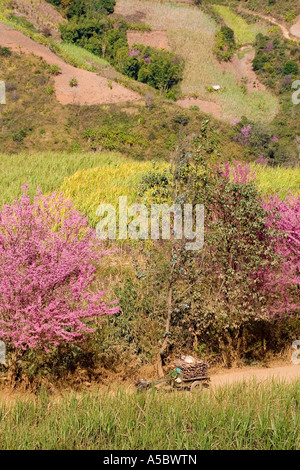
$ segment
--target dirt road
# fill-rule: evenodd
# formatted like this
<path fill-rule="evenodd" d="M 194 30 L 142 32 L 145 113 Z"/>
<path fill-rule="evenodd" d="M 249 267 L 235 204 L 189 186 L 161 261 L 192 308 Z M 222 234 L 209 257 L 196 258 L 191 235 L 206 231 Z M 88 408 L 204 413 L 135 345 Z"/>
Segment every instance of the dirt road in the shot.
<path fill-rule="evenodd" d="M 295 36 L 300 39 L 300 15 L 299 15 L 296 21 L 296 23 L 292 26 L 291 26 L 290 30 L 291 34 Z"/>
<path fill-rule="evenodd" d="M 61 73 L 55 77 L 55 90 L 57 100 L 62 104 L 90 105 L 137 101 L 141 98 L 138 94 L 115 82 L 110 81 L 103 77 L 99 76 L 95 73 L 74 67 L 67 63 L 57 56 L 46 47 L 34 41 L 20 32 L 0 23 L 0 45 L 4 47 L 8 47 L 16 52 L 31 53 L 42 58 L 50 65 L 58 65 L 61 69 Z M 69 82 L 73 79 L 77 80 L 77 86 L 71 87 Z"/>
<path fill-rule="evenodd" d="M 222 386 L 227 384 L 231 384 L 244 381 L 248 382 L 254 379 L 261 383 L 273 378 L 279 381 L 292 382 L 290 381 L 299 380 L 300 382 L 300 365 L 285 365 L 276 367 L 264 368 L 258 368 L 252 367 L 240 369 L 231 369 L 225 372 L 221 370 L 221 372 L 211 376 L 211 386 Z"/>

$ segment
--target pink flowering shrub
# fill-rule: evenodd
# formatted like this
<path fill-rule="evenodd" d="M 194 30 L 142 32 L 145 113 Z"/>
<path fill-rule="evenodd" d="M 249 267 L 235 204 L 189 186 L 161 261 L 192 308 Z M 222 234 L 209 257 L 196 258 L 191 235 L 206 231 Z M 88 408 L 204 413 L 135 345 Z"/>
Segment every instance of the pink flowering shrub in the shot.
<path fill-rule="evenodd" d="M 295 317 L 299 316 L 300 310 L 300 296 L 299 292 L 300 286 L 300 196 L 291 195 L 285 200 L 281 200 L 278 195 L 274 195 L 267 199 L 262 199 L 262 207 L 266 212 L 266 226 L 270 231 L 270 243 L 273 242 L 275 258 L 273 264 L 258 270 L 255 274 L 256 281 L 264 279 L 261 290 L 268 301 L 268 310 L 270 318 L 281 316 L 291 316 Z M 223 166 L 218 165 L 219 174 L 227 179 L 236 183 L 244 184 L 255 181 L 256 175 L 251 169 L 251 166 L 247 163 L 235 161 L 231 165 L 228 161 Z"/>
<path fill-rule="evenodd" d="M 286 315 L 298 317 L 300 313 L 300 196 L 295 196 L 291 195 L 285 200 L 281 200 L 276 194 L 265 202 L 264 207 L 268 212 L 267 225 L 273 230 L 276 252 L 281 261 L 281 269 L 269 277 L 268 288 L 272 297 L 278 299 L 272 305 L 271 312 L 272 316 L 279 316 Z"/>
<path fill-rule="evenodd" d="M 222 165 L 218 164 L 217 167 L 218 173 L 225 178 L 234 182 L 235 183 L 243 183 L 245 184 L 255 180 L 256 178 L 256 174 L 254 170 L 252 170 L 251 165 L 244 162 L 234 161 L 231 163 L 228 161 Z"/>
<path fill-rule="evenodd" d="M 100 249 L 100 243 L 94 237 L 94 233 L 88 226 L 87 221 L 72 207 L 72 203 L 55 193 L 46 197 L 39 192 L 32 203 L 27 193 L 28 188 L 24 187 L 23 196 L 12 204 L 4 206 L 0 212 L 0 338 L 12 346 L 15 350 L 40 349 L 48 351 L 50 347 L 82 340 L 86 334 L 93 331 L 84 320 L 95 319 L 118 312 L 116 305 L 107 305 L 103 300 L 104 292 L 94 292 L 90 289 L 95 277 L 97 266 L 101 258 L 107 254 Z"/>

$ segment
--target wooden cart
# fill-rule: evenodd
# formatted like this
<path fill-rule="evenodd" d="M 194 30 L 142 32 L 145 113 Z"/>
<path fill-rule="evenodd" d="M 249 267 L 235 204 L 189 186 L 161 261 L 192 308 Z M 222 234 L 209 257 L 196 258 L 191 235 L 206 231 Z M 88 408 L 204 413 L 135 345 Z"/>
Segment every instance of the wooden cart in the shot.
<path fill-rule="evenodd" d="M 149 381 L 144 379 L 140 379 L 134 382 L 138 391 L 143 391 L 151 389 L 159 390 L 168 388 L 170 390 L 182 390 L 193 391 L 198 390 L 204 388 L 208 388 L 209 386 L 210 379 L 208 375 L 204 375 L 196 377 L 188 378 L 184 378 L 184 376 L 168 374 L 166 377 L 153 381 Z"/>

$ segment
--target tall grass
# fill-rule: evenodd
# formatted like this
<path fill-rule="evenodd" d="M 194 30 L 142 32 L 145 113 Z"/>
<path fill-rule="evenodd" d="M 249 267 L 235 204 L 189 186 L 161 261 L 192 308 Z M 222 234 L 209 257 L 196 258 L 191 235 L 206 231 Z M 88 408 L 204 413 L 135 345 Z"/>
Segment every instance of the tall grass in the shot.
<path fill-rule="evenodd" d="M 234 13 L 229 7 L 221 5 L 214 5 L 213 7 L 215 12 L 222 17 L 225 22 L 234 32 L 235 38 L 238 44 L 241 45 L 250 44 L 254 43 L 257 34 L 259 33 L 266 34 L 267 28 L 259 24 L 248 24 L 241 16 Z"/>
<path fill-rule="evenodd" d="M 119 196 L 127 196 L 129 205 L 137 201 L 138 189 L 142 176 L 153 169 L 153 163 L 148 161 L 144 162 L 140 162 L 130 159 L 118 159 L 114 158 L 105 162 L 101 167 L 78 171 L 72 176 L 64 181 L 60 188 L 66 198 L 71 199 L 74 203 L 77 209 L 86 214 L 89 218 L 90 223 L 95 226 L 99 219 L 96 215 L 96 210 L 99 204 L 108 203 L 112 204 L 117 207 L 119 200 Z M 155 166 L 161 171 L 169 165 L 165 163 L 160 163 Z"/>
<path fill-rule="evenodd" d="M 271 194 L 278 193 L 282 196 L 286 196 L 290 191 L 294 194 L 300 194 L 300 167 L 295 168 L 275 167 L 270 167 L 259 165 L 253 165 L 253 168 L 256 174 L 256 184 L 259 190 L 260 190 L 265 194 Z"/>
<path fill-rule="evenodd" d="M 109 392 L 103 390 L 80 394 L 68 393 L 59 398 L 52 398 L 43 390 L 36 399 L 29 398 L 0 404 L 0 449 L 55 449 L 148 450 L 247 449 L 299 449 L 300 445 L 300 383 L 296 382 L 288 385 L 271 381 L 260 385 L 254 382 L 249 384 L 242 383 L 215 389 L 196 392 L 148 393 L 139 394 L 120 389 Z"/>
<path fill-rule="evenodd" d="M 66 61 L 70 63 L 74 62 L 77 67 L 83 68 L 87 70 L 93 71 L 97 70 L 97 67 L 104 67 L 109 65 L 106 60 L 80 47 L 73 44 L 67 43 L 59 43 L 57 46 L 62 53 L 62 57 L 66 59 Z"/>
<path fill-rule="evenodd" d="M 0 203 L 7 203 L 11 202 L 21 194 L 21 186 L 28 183 L 30 194 L 35 194 L 38 185 L 44 193 L 50 192 L 59 188 L 63 182 L 64 178 L 70 177 L 79 170 L 86 170 L 90 168 L 107 166 L 112 162 L 119 164 L 127 160 L 114 152 L 87 152 L 83 153 L 79 152 L 64 152 L 54 153 L 46 152 L 41 153 L 0 154 Z"/>
<path fill-rule="evenodd" d="M 133 202 L 137 195 L 137 190 L 141 176 L 153 168 L 153 163 L 148 161 L 141 162 L 121 155 L 116 152 L 71 152 L 41 153 L 0 154 L 0 204 L 9 203 L 20 196 L 22 185 L 29 184 L 30 194 L 35 194 L 38 185 L 45 194 L 55 190 L 62 190 L 66 196 L 74 200 L 78 207 L 88 212 L 95 209 L 95 205 L 104 202 L 116 203 L 120 195 L 127 195 L 129 203 Z M 285 195 L 290 191 L 296 194 L 300 192 L 300 168 L 269 167 L 261 165 L 252 165 L 257 176 L 256 183 L 258 188 L 265 194 L 271 194 L 275 192 Z M 165 162 L 160 162 L 155 165 L 161 171 L 169 165 Z"/>

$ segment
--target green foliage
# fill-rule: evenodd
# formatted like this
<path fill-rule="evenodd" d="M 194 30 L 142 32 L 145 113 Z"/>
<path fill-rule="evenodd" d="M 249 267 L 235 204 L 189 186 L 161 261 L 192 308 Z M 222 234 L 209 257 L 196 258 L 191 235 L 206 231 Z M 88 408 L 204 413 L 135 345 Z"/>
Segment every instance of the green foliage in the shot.
<path fill-rule="evenodd" d="M 3 57 L 9 57 L 12 53 L 10 49 L 9 48 L 0 46 L 0 56 Z"/>
<path fill-rule="evenodd" d="M 161 51 L 154 48 L 138 45 L 134 46 L 137 55 L 132 55 L 128 48 L 126 31 L 130 25 L 124 21 L 116 21 L 104 15 L 91 15 L 81 13 L 77 15 L 72 15 L 71 21 L 66 24 L 60 26 L 62 38 L 65 42 L 75 44 L 86 49 L 90 52 L 99 56 L 107 58 L 122 74 L 158 89 L 162 94 L 166 94 L 178 84 L 182 78 L 184 64 L 182 59 L 167 51 Z M 175 96 L 169 95 L 172 100 Z"/>
<path fill-rule="evenodd" d="M 295 18 L 299 13 L 299 4 L 298 0 L 244 0 L 237 2 L 246 8 L 253 11 L 257 11 L 264 14 L 269 14 L 270 16 L 277 17 L 287 21 L 293 21 L 292 18 Z"/>
<path fill-rule="evenodd" d="M 121 150 L 126 146 L 130 147 L 134 145 L 137 145 L 141 147 L 146 147 L 147 144 L 138 133 L 132 132 L 128 132 L 124 129 L 110 129 L 106 127 L 102 127 L 98 129 L 87 129 L 84 134 L 84 138 L 89 140 L 91 148 L 93 150 L 104 147 L 102 148 L 109 150 Z"/>
<path fill-rule="evenodd" d="M 61 67 L 57 66 L 59 65 L 54 64 L 54 65 L 49 66 L 49 70 L 52 75 L 56 75 L 55 76 L 60 74 L 61 72 Z"/>
<path fill-rule="evenodd" d="M 226 61 L 230 60 L 234 53 L 236 49 L 236 45 L 234 35 L 234 31 L 230 28 L 226 26 L 222 26 L 220 30 L 216 34 L 216 40 L 215 44 L 214 51 L 219 61 Z"/>
<path fill-rule="evenodd" d="M 291 162 L 297 162 L 299 152 L 295 140 L 295 135 L 299 135 L 300 131 L 300 107 L 293 104 L 291 98 L 291 88 L 292 82 L 298 78 L 300 58 L 300 51 L 297 43 L 283 39 L 281 35 L 277 32 L 271 32 L 266 36 L 261 34 L 257 36 L 255 45 L 256 53 L 253 62 L 253 68 L 257 73 L 261 81 L 275 93 L 280 96 L 281 108 L 273 122 L 274 133 L 278 136 L 285 155 L 285 159 Z M 284 160 L 280 156 L 279 163 Z"/>
<path fill-rule="evenodd" d="M 168 51 L 159 50 L 151 47 L 147 47 L 137 44 L 133 46 L 132 51 L 128 51 L 126 47 L 118 51 L 115 62 L 117 69 L 124 74 L 139 81 L 147 84 L 159 90 L 162 95 L 167 92 L 178 84 L 182 78 L 184 63 L 182 59 Z M 134 56 L 129 54 L 135 54 Z"/>
<path fill-rule="evenodd" d="M 116 1 L 114 0 L 73 0 L 67 9 L 66 13 L 68 18 L 71 18 L 75 16 L 80 17 L 84 16 L 91 17 L 96 14 L 109 14 L 113 13 Z"/>
<path fill-rule="evenodd" d="M 48 95 L 53 95 L 55 93 L 55 89 L 54 86 L 49 85 L 49 87 L 48 85 L 45 89 L 45 93 Z"/>
<path fill-rule="evenodd" d="M 70 80 L 69 85 L 71 87 L 76 87 L 78 86 L 78 82 L 76 78 L 74 77 Z"/>
<path fill-rule="evenodd" d="M 253 62 L 253 69 L 258 72 L 265 80 L 269 86 L 279 91 L 281 84 L 280 78 L 282 79 L 287 75 L 297 76 L 299 69 L 298 65 L 300 58 L 300 54 L 299 49 L 296 44 L 278 38 L 277 32 L 267 36 L 260 34 L 256 38 L 255 46 L 256 52 Z"/>
<path fill-rule="evenodd" d="M 233 12 L 228 6 L 220 5 L 213 5 L 213 10 L 220 16 L 227 26 L 231 28 L 234 32 L 235 39 L 238 44 L 241 45 L 247 44 L 255 42 L 255 38 L 258 33 L 264 32 L 267 30 L 262 27 L 255 24 L 248 24 L 240 15 Z"/>
<path fill-rule="evenodd" d="M 299 70 L 299 68 L 298 63 L 292 60 L 291 60 L 287 62 L 286 63 L 283 70 L 283 74 L 285 75 L 289 75 L 289 74 L 297 76 L 296 75 L 298 74 Z"/>

